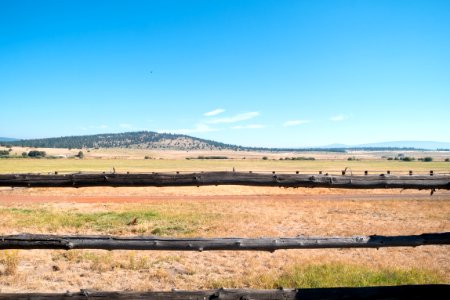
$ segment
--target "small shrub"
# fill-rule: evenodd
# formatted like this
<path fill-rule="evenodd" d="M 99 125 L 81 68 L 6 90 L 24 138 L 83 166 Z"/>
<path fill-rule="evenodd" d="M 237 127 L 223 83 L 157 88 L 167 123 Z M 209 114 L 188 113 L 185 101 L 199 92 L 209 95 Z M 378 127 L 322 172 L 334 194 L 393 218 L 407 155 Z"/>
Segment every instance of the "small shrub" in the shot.
<path fill-rule="evenodd" d="M 75 156 L 81 159 L 85 158 L 84 157 L 84 153 L 82 151 L 78 151 L 80 152 Z"/>
<path fill-rule="evenodd" d="M 34 150 L 30 151 L 29 150 L 28 156 L 31 157 L 39 158 L 44 157 L 46 156 L 46 152 L 45 151 L 41 151 Z"/>
<path fill-rule="evenodd" d="M 406 156 L 407 157 L 403 157 L 402 160 L 405 161 L 410 162 L 415 160 L 415 158 L 414 157 L 410 157 Z"/>
<path fill-rule="evenodd" d="M 262 160 L 268 160 L 268 157 L 266 156 L 264 156 L 263 155 Z"/>
<path fill-rule="evenodd" d="M 450 158 L 446 158 L 445 161 L 446 162 L 450 162 Z"/>
<path fill-rule="evenodd" d="M 431 157 L 424 157 L 423 160 L 425 162 L 432 162 L 433 160 L 433 158 Z"/>
<path fill-rule="evenodd" d="M 305 161 L 305 160 L 312 161 L 316 159 L 313 157 L 297 157 L 296 160 L 300 160 Z"/>
<path fill-rule="evenodd" d="M 22 152 L 22 157 L 24 157 L 24 158 L 28 156 L 28 153 L 26 152 Z"/>
<path fill-rule="evenodd" d="M 18 250 L 6 250 L 4 251 L 0 251 L 0 264 L 5 266 L 4 267 L 4 274 L 7 275 L 14 275 L 17 271 L 19 260 Z"/>

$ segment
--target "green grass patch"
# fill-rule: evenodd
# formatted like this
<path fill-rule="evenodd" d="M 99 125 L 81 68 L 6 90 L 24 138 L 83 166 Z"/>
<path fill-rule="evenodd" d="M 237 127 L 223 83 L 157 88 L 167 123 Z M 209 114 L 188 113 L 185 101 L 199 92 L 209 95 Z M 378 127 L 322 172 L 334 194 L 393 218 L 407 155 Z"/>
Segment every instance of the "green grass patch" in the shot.
<path fill-rule="evenodd" d="M 22 215 L 23 214 L 27 215 L 28 214 L 32 214 L 34 211 L 30 209 L 14 208 L 10 208 L 9 211 L 13 212 L 13 213 Z"/>
<path fill-rule="evenodd" d="M 194 232 L 193 228 L 191 228 L 184 226 L 180 224 L 170 224 L 172 225 L 162 226 L 158 226 L 154 228 L 151 230 L 151 234 L 159 236 L 170 236 L 176 234 L 189 234 Z"/>
<path fill-rule="evenodd" d="M 298 266 L 294 266 L 287 269 L 277 276 L 270 274 L 264 274 L 246 279 L 236 279 L 214 282 L 210 286 L 215 288 L 224 287 L 242 287 L 242 285 L 254 288 L 262 288 L 266 289 L 281 288 L 313 288 L 336 287 L 352 287 L 375 286 L 401 285 L 414 284 L 430 284 L 445 283 L 445 278 L 431 271 L 414 269 L 373 269 L 366 267 L 354 265 L 338 264 L 318 264 L 320 265 Z"/>
<path fill-rule="evenodd" d="M 214 220 L 210 214 L 202 214 L 194 212 L 179 213 L 173 212 L 161 212 L 151 209 L 136 209 L 124 211 L 92 212 L 71 212 L 55 210 L 48 208 L 25 209 L 21 208 L 4 208 L 0 210 L 0 225 L 11 227 L 25 231 L 38 231 L 55 232 L 63 230 L 81 232 L 87 230 L 110 234 L 122 234 L 126 233 L 147 235 L 170 236 L 174 236 L 193 235 L 198 234 L 198 229 Z M 136 222 L 132 221 L 136 218 Z"/>
<path fill-rule="evenodd" d="M 158 214 L 153 211 L 138 211 L 116 212 L 72 213 L 74 212 L 56 212 L 44 209 L 36 209 L 33 214 L 30 210 L 11 208 L 10 213 L 22 216 L 16 220 L 18 226 L 28 227 L 30 226 L 39 227 L 51 230 L 57 230 L 63 228 L 72 228 L 76 229 L 87 228 L 97 231 L 106 232 L 115 231 L 125 226 L 135 218 L 137 218 L 138 222 L 146 222 L 151 221 L 157 218 Z"/>

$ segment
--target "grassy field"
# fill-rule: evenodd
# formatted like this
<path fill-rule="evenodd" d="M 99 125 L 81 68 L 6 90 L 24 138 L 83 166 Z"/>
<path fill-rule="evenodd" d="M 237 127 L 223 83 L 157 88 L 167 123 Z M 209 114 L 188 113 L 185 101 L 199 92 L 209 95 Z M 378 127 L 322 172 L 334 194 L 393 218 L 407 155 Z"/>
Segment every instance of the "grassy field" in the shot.
<path fill-rule="evenodd" d="M 40 188 L 32 189 L 0 188 L 0 234 L 23 233 L 150 235 L 189 237 L 196 236 L 209 237 L 309 236 L 390 235 L 450 231 L 450 192 L 438 191 L 433 197 L 426 191 L 377 190 L 286 189 L 267 187 L 210 186 L 204 187 L 81 188 L 77 189 Z M 16 250 L 0 251 L 0 292 L 37 291 L 77 291 L 81 288 L 104 290 L 137 290 L 200 289 L 222 287 L 243 287 L 258 288 L 358 286 L 439 283 L 450 283 L 450 263 L 448 259 L 448 246 L 426 246 L 414 248 L 291 250 L 281 250 L 274 253 L 221 251 L 198 253 L 194 252 L 73 250 L 69 251 Z M 89 159 L 0 159 L 0 173 L 103 171 L 129 172 L 233 170 L 244 171 L 265 171 L 315 173 L 320 171 L 338 174 L 346 167 L 356 174 L 364 171 L 402 173 L 412 170 L 416 173 L 439 172 L 450 172 L 450 163 L 441 161 L 433 162 L 409 162 L 368 159 L 349 161 L 342 159 L 323 159 L 311 161 L 296 161 L 251 159 L 207 160 L 165 159 Z M 135 217 L 138 224 L 129 225 Z"/>
<path fill-rule="evenodd" d="M 236 171 L 265 171 L 294 172 L 298 170 L 303 173 L 316 173 L 320 171 L 338 174 L 347 167 L 351 172 L 360 173 L 366 170 L 374 172 L 384 172 L 388 169 L 392 172 L 406 172 L 410 170 L 419 173 L 425 173 L 430 171 L 450 173 L 450 163 L 441 161 L 435 162 L 423 162 L 417 161 L 411 162 L 380 160 L 361 160 L 357 161 L 337 160 L 296 161 L 251 159 L 207 160 L 163 159 L 155 160 L 133 159 L 15 159 L 0 159 L 0 173 L 57 172 L 70 172 L 89 171 L 112 172 L 113 168 L 118 172 L 151 172 L 198 171 L 230 171 L 234 167 Z"/>
<path fill-rule="evenodd" d="M 400 198 L 394 194 L 387 198 L 374 195 L 357 195 L 348 200 L 349 194 L 313 198 L 301 189 L 291 191 L 299 192 L 276 197 L 271 195 L 239 198 L 235 196 L 209 197 L 190 196 L 187 189 L 185 197 L 160 196 L 161 189 L 142 190 L 148 197 L 135 203 L 109 202 L 109 191 L 125 192 L 108 188 L 100 202 L 77 202 L 76 195 L 64 196 L 66 189 L 46 189 L 46 193 L 52 195 L 47 202 L 21 201 L 1 202 L 0 207 L 0 234 L 28 233 L 81 234 L 154 235 L 189 237 L 239 236 L 243 237 L 317 235 L 338 236 L 381 234 L 390 235 L 450 231 L 450 203 L 448 195 L 432 196 L 413 193 Z M 0 251 L 0 290 L 5 291 L 62 291 L 83 288 L 105 290 L 140 290 L 195 289 L 221 287 L 248 287 L 255 288 L 348 286 L 445 283 L 450 281 L 450 266 L 447 246 L 428 246 L 413 248 L 290 250 L 281 250 L 274 253 L 219 251 L 215 252 L 121 251 L 83 250 L 61 251 Z M 5 198 L 32 190 L 30 195 L 39 195 L 39 189 L 19 190 L 0 190 Z M 63 201 L 53 202 L 54 196 L 65 197 Z M 203 194 L 211 194 L 212 188 L 203 190 Z M 128 225 L 136 217 L 137 225 Z M 96 193 L 103 193 L 99 187 Z"/>

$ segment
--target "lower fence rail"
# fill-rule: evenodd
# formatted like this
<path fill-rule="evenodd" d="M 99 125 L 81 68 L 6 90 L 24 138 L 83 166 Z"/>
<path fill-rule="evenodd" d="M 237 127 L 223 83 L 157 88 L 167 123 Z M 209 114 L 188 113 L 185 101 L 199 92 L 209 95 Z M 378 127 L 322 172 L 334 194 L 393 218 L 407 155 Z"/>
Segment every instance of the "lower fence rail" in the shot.
<path fill-rule="evenodd" d="M 67 250 L 76 249 L 132 250 L 152 250 L 197 251 L 226 250 L 272 251 L 284 249 L 310 249 L 333 248 L 371 248 L 394 247 L 413 247 L 427 245 L 450 245 L 450 232 L 442 233 L 427 233 L 419 235 L 389 236 L 378 236 L 326 237 L 302 237 L 280 238 L 186 238 L 138 237 L 99 236 L 79 235 L 37 235 L 31 234 L 9 235 L 0 236 L 0 249 L 63 249 Z"/>
<path fill-rule="evenodd" d="M 415 285 L 393 286 L 364 287 L 352 288 L 318 288 L 296 289 L 259 290 L 247 289 L 223 289 L 196 291 L 177 291 L 177 290 L 161 292 L 104 292 L 84 290 L 73 293 L 69 292 L 65 293 L 0 293 L 0 300 L 22 300 L 26 299 L 33 300 L 69 300 L 104 299 L 121 299 L 142 300 L 146 299 L 157 300 L 167 299 L 170 300 L 179 300 L 183 299 L 198 300 L 214 299 L 221 300 L 249 300 L 253 299 L 264 300 L 313 300 L 321 299 L 325 300 L 358 299 L 363 299 L 370 300 L 374 299 L 397 300 L 440 299 L 448 299 L 450 292 L 450 285 Z"/>

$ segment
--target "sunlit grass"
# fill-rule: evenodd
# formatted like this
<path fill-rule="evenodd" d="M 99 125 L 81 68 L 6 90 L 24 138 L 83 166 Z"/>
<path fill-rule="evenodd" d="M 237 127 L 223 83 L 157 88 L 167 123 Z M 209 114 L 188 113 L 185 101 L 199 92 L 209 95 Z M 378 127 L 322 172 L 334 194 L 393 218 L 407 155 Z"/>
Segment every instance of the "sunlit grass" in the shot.
<path fill-rule="evenodd" d="M 388 170 L 392 172 L 406 172 L 410 170 L 425 173 L 430 170 L 448 172 L 450 171 L 450 163 L 441 161 L 431 162 L 421 162 L 417 161 L 411 162 L 379 160 L 362 160 L 358 161 L 334 160 L 294 161 L 279 160 L 241 159 L 219 160 L 196 160 L 174 159 L 153 160 L 137 159 L 84 159 L 80 160 L 72 159 L 3 159 L 0 163 L 0 173 L 25 173 L 68 172 L 113 172 L 146 172 L 205 171 L 231 171 L 234 167 L 235 171 L 268 171 L 289 172 L 314 173 L 321 171 L 339 174 L 345 168 L 351 173 L 361 173 L 365 170 L 376 172 L 384 172 Z"/>
<path fill-rule="evenodd" d="M 3 270 L 0 269 L 0 275 L 12 275 L 16 274 L 19 263 L 19 252 L 20 251 L 12 249 L 14 250 L 0 250 L 0 266 L 3 266 Z"/>
<path fill-rule="evenodd" d="M 226 280 L 221 280 L 209 283 L 212 288 L 227 287 L 229 288 L 247 286 L 245 287 L 270 289 L 277 288 L 312 288 L 335 287 L 352 287 L 375 286 L 401 285 L 414 284 L 428 284 L 445 283 L 445 277 L 427 270 L 409 269 L 371 269 L 365 266 L 360 266 L 348 264 L 330 264 L 322 264 L 302 266 L 295 265 L 289 266 L 279 275 L 274 275 L 269 273 L 253 276 L 240 277 Z"/>
<path fill-rule="evenodd" d="M 193 212 L 179 213 L 166 211 L 162 212 L 147 209 L 137 210 L 114 211 L 100 212 L 73 212 L 61 211 L 44 208 L 33 209 L 13 208 L 4 208 L 0 210 L 0 226 L 19 229 L 23 231 L 40 232 L 45 232 L 49 233 L 61 231 L 78 232 L 82 233 L 87 230 L 91 232 L 114 234 L 136 234 L 166 236 L 184 236 L 197 233 L 197 229 L 210 223 L 213 218 L 207 214 L 201 214 Z"/>

